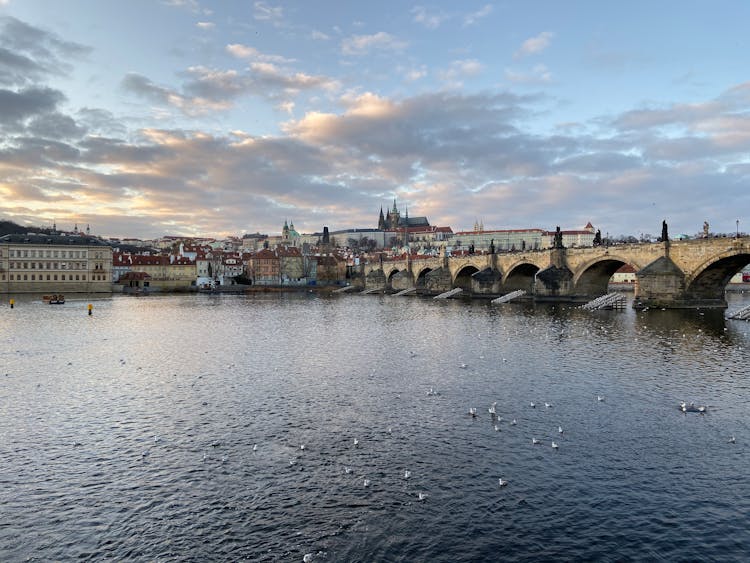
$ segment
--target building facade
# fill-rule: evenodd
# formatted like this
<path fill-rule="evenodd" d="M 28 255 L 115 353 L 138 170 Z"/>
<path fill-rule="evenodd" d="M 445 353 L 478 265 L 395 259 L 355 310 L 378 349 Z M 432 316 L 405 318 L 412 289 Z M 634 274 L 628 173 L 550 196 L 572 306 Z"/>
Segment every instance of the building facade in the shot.
<path fill-rule="evenodd" d="M 543 240 L 544 230 L 538 229 L 481 230 L 477 228 L 472 231 L 462 231 L 454 233 L 449 244 L 453 245 L 454 250 L 465 250 L 472 246 L 477 251 L 489 251 L 492 245 L 497 252 L 507 252 L 531 250 L 537 250 L 543 247 Z"/>
<path fill-rule="evenodd" d="M 43 293 L 47 294 L 86 293 L 110 293 L 112 289 L 112 248 L 98 238 L 79 234 L 30 234 L 11 234 L 0 237 L 0 293 Z"/>

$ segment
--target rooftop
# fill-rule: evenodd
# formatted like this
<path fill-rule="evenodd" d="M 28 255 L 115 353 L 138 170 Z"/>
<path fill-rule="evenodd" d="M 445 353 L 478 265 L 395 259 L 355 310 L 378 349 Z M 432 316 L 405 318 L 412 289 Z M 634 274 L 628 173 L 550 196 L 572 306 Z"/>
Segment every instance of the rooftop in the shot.
<path fill-rule="evenodd" d="M 97 237 L 82 235 L 26 233 L 27 234 L 8 234 L 0 237 L 0 244 L 22 244 L 45 245 L 87 246 L 100 246 L 104 247 L 109 245 Z"/>

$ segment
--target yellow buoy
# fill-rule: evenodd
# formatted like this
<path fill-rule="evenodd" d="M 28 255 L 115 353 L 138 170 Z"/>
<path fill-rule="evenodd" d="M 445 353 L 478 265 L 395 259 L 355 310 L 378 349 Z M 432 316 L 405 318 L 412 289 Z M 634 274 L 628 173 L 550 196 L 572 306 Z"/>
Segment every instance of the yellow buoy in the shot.
<path fill-rule="evenodd" d="M 93 304 L 88 304 L 88 314 L 89 316 L 92 315 Z"/>
<path fill-rule="evenodd" d="M 13 309 L 14 307 L 14 299 L 10 299 L 10 308 Z"/>

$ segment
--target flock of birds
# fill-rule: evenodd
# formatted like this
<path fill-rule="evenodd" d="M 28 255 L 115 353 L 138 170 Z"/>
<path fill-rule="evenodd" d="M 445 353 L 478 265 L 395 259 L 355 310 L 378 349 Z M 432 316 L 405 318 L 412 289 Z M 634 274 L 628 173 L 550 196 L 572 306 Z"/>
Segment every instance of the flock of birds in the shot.
<path fill-rule="evenodd" d="M 504 421 L 502 417 L 497 414 L 497 401 L 494 401 L 488 409 L 488 412 L 495 431 L 500 433 L 501 429 L 500 424 Z M 478 418 L 477 407 L 470 407 L 468 411 L 468 415 L 473 418 Z M 499 487 L 506 487 L 509 483 L 509 481 L 499 476 L 498 481 Z M 531 441 L 532 445 L 543 445 L 544 441 L 532 436 Z M 557 451 L 560 444 L 553 439 L 550 442 L 551 448 Z M 558 435 L 562 437 L 566 431 L 559 424 L 557 430 Z M 428 396 L 435 396 L 439 394 L 431 387 L 427 393 Z M 553 408 L 553 404 L 545 400 L 544 405 L 545 409 L 549 409 Z M 517 426 L 517 419 L 513 418 L 509 423 L 510 426 Z M 604 397 L 597 394 L 597 402 L 604 402 Z M 530 408 L 536 408 L 536 403 L 530 400 L 529 405 Z M 467 365 L 463 362 L 460 367 L 465 370 Z"/>
<path fill-rule="evenodd" d="M 526 426 L 522 420 L 520 426 L 517 419 L 513 418 L 507 421 L 499 414 L 497 400 L 486 409 L 495 432 L 501 432 L 504 425 L 521 428 Z M 541 446 L 547 444 L 556 452 L 560 450 L 560 446 L 563 442 L 566 430 L 558 423 L 555 438 L 540 439 L 536 436 L 530 436 L 532 446 Z M 708 406 L 682 401 L 679 405 L 679 410 L 684 413 L 692 413 L 707 414 Z M 545 401 L 538 403 L 531 400 L 528 404 L 529 409 L 536 409 L 543 406 L 543 410 L 552 412 L 556 410 L 553 402 Z M 296 465 L 302 460 L 302 453 L 307 451 L 307 446 L 304 442 L 296 446 L 299 450 L 298 455 L 289 460 L 290 467 Z M 497 476 L 497 487 L 504 489 L 512 485 L 511 478 L 505 475 Z M 428 500 L 429 494 L 421 489 L 415 492 L 417 501 L 424 502 Z M 371 477 L 362 475 L 360 483 L 365 488 L 370 488 L 374 485 Z M 362 445 L 359 437 L 350 438 L 351 447 L 356 450 Z M 412 478 L 412 471 L 408 469 L 402 469 L 401 475 L 403 480 L 407 481 Z M 477 407 L 470 407 L 467 414 L 472 418 L 480 418 Z M 431 386 L 426 393 L 428 397 L 438 397 L 442 394 Z M 597 394 L 594 400 L 598 403 L 605 403 L 605 397 Z M 345 465 L 343 469 L 344 473 L 348 475 L 353 473 L 352 467 Z M 259 452 L 260 444 L 254 443 L 251 449 L 253 453 Z M 308 562 L 313 560 L 313 554 L 306 554 L 303 560 Z M 211 459 L 219 459 L 203 453 L 203 462 Z M 457 366 L 463 370 L 470 368 L 466 363 L 461 363 Z M 158 436 L 153 436 L 153 444 L 158 444 L 162 439 Z M 227 455 L 223 455 L 220 459 L 223 464 L 228 461 Z M 735 437 L 731 436 L 728 441 L 733 444 L 737 442 Z M 147 449 L 142 455 L 144 459 L 151 454 Z M 211 446 L 218 447 L 220 442 L 212 442 Z M 389 426 L 386 431 L 390 435 L 392 430 Z M 125 360 L 121 360 L 121 364 L 125 365 Z M 81 446 L 77 441 L 74 446 Z M 503 357 L 502 362 L 508 361 Z"/>

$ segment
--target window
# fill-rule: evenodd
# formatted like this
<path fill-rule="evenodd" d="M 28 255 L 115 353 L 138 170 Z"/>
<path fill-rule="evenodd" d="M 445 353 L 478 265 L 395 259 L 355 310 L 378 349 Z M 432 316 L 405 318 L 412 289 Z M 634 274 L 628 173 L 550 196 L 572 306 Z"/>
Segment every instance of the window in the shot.
<path fill-rule="evenodd" d="M 53 280 L 56 281 L 58 280 L 58 275 L 56 274 L 53 275 Z"/>
<path fill-rule="evenodd" d="M 31 281 L 35 281 L 35 274 L 31 274 Z"/>
<path fill-rule="evenodd" d="M 47 274 L 46 276 L 46 280 L 49 281 L 50 281 L 50 274 Z"/>
<path fill-rule="evenodd" d="M 61 281 L 65 281 L 66 277 L 65 279 L 65 274 L 62 274 L 61 277 Z"/>
<path fill-rule="evenodd" d="M 27 281 L 28 279 L 28 278 L 27 274 L 24 274 L 24 281 Z"/>
<path fill-rule="evenodd" d="M 76 281 L 79 281 L 79 274 L 76 274 Z"/>
<path fill-rule="evenodd" d="M 83 274 L 82 276 L 82 280 L 85 281 L 86 281 L 86 274 Z"/>

